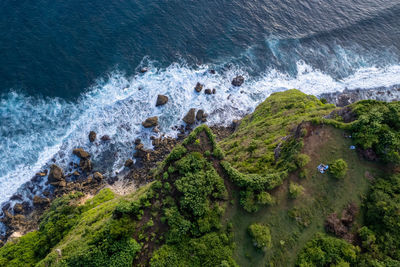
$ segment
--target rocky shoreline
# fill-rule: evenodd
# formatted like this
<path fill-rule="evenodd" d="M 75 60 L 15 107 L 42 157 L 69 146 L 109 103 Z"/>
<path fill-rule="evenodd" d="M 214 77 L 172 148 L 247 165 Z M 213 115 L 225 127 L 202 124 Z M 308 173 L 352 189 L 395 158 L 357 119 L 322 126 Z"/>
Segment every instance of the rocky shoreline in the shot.
<path fill-rule="evenodd" d="M 187 136 L 196 126 L 206 122 L 208 115 L 204 110 L 191 108 L 182 119 L 183 125 L 173 127 L 178 133 L 177 138 L 165 137 L 159 133 L 157 116 L 150 117 L 141 123 L 144 128 L 151 128 L 154 135 L 150 137 L 154 149 L 146 149 L 141 139 L 135 139 L 135 152 L 132 158 L 127 158 L 124 166 L 117 175 L 107 177 L 100 173 L 92 162 L 90 153 L 81 148 L 76 148 L 71 151 L 62 151 L 66 153 L 71 153 L 78 158 L 79 162 L 70 162 L 68 170 L 63 170 L 54 162 L 46 168 L 39 172 L 28 182 L 23 186 L 26 192 L 33 197 L 28 198 L 20 193 L 14 194 L 9 201 L 3 204 L 0 216 L 0 221 L 5 228 L 3 233 L 0 237 L 0 247 L 5 244 L 8 240 L 12 240 L 38 228 L 41 215 L 47 210 L 54 199 L 73 192 L 80 192 L 86 195 L 95 195 L 98 191 L 107 186 L 111 186 L 117 181 L 127 184 L 133 184 L 136 188 L 152 180 L 151 170 L 169 154 L 171 150 Z M 233 132 L 239 122 L 235 121 L 229 126 L 211 126 L 219 141 Z M 165 105 L 169 100 L 167 96 L 158 95 L 155 105 L 160 106 Z M 232 82 L 232 86 L 241 86 L 245 79 L 241 76 L 236 76 Z M 92 143 L 97 139 L 97 133 L 91 130 L 88 134 L 88 141 Z M 194 89 L 197 93 L 201 93 L 204 85 L 197 83 Z M 216 94 L 216 89 L 205 89 L 203 94 Z M 109 136 L 105 135 L 99 138 L 103 143 L 110 140 Z M 42 192 L 37 189 L 40 185 L 47 189 Z"/>
<path fill-rule="evenodd" d="M 135 140 L 135 152 L 131 158 L 126 159 L 124 166 L 116 175 L 105 175 L 99 172 L 91 160 L 91 155 L 82 148 L 76 148 L 71 151 L 62 151 L 66 153 L 72 153 L 78 158 L 79 162 L 71 162 L 68 170 L 61 169 L 55 162 L 36 174 L 30 181 L 24 185 L 30 197 L 31 201 L 24 200 L 24 196 L 18 193 L 13 195 L 8 203 L 3 204 L 0 219 L 5 228 L 4 234 L 0 236 L 0 246 L 6 242 L 38 228 L 40 218 L 44 211 L 48 209 L 52 201 L 58 197 L 73 192 L 81 192 L 87 195 L 93 195 L 106 186 L 111 186 L 117 181 L 138 187 L 152 180 L 151 170 L 169 154 L 171 150 L 187 136 L 196 126 L 206 122 L 209 115 L 204 110 L 191 108 L 182 119 L 182 125 L 172 127 L 178 132 L 177 138 L 166 137 L 160 134 L 157 116 L 150 117 L 142 122 L 142 126 L 151 130 L 154 134 L 150 138 L 154 149 L 146 149 L 140 138 Z M 321 99 L 340 107 L 345 106 L 360 100 L 371 99 L 386 101 L 395 101 L 400 99 L 400 86 L 390 88 L 360 89 L 323 94 L 317 96 Z M 235 131 L 239 121 L 233 121 L 228 127 L 220 126 L 210 126 L 219 141 Z M 207 89 L 204 84 L 197 83 L 194 88 L 195 93 L 216 94 L 216 89 Z M 89 131 L 87 140 L 91 143 L 98 139 L 105 143 L 111 139 L 106 135 L 99 138 L 94 131 Z M 165 105 L 169 100 L 167 96 L 158 95 L 155 105 L 160 106 Z M 244 83 L 244 77 L 238 76 L 232 80 L 232 86 L 238 87 Z M 40 185 L 45 186 L 46 190 L 39 192 L 34 188 Z"/>
<path fill-rule="evenodd" d="M 318 95 L 320 99 L 324 98 L 329 103 L 334 104 L 339 107 L 343 107 L 353 103 L 361 100 L 365 100 L 369 99 L 389 102 L 394 101 L 400 101 L 400 86 L 393 86 L 388 88 L 386 87 L 381 87 L 370 89 L 358 89 L 350 90 L 346 89 L 342 92 L 326 93 Z"/>

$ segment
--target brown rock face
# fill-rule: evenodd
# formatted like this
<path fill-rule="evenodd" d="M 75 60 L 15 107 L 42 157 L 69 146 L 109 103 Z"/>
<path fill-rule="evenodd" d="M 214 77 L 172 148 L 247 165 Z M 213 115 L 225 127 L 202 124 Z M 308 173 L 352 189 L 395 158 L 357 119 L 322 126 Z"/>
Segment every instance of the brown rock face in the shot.
<path fill-rule="evenodd" d="M 244 83 L 244 77 L 239 75 L 240 76 L 236 76 L 232 81 L 232 85 L 235 86 L 239 87 L 240 86 Z"/>
<path fill-rule="evenodd" d="M 183 119 L 184 122 L 189 125 L 194 124 L 195 120 L 195 109 L 193 108 L 191 108 L 188 112 Z"/>
<path fill-rule="evenodd" d="M 204 93 L 210 95 L 212 94 L 212 90 L 210 89 L 205 89 Z"/>
<path fill-rule="evenodd" d="M 198 82 L 195 87 L 195 91 L 198 92 L 198 93 L 202 91 L 204 85 Z"/>
<path fill-rule="evenodd" d="M 23 205 L 19 203 L 18 203 L 16 204 L 15 204 L 13 208 L 14 212 L 14 213 L 18 214 L 23 213 Z"/>
<path fill-rule="evenodd" d="M 92 131 L 90 131 L 89 136 L 89 140 L 90 142 L 94 142 L 96 139 L 96 135 L 97 137 L 96 132 Z"/>
<path fill-rule="evenodd" d="M 82 170 L 84 172 L 89 172 L 91 171 L 93 167 L 92 168 L 92 164 L 89 158 L 81 158 L 79 165 L 79 166 Z"/>
<path fill-rule="evenodd" d="M 58 166 L 54 164 L 50 166 L 50 172 L 48 178 L 48 182 L 53 185 L 57 186 L 60 181 L 64 181 L 65 179 L 65 177 L 62 169 Z"/>
<path fill-rule="evenodd" d="M 148 128 L 150 128 L 158 125 L 158 117 L 156 116 L 152 117 L 147 118 L 144 122 L 142 122 L 143 127 Z"/>
<path fill-rule="evenodd" d="M 81 148 L 77 148 L 73 150 L 73 154 L 77 156 L 82 159 L 86 159 L 90 157 L 90 154 L 83 149 Z"/>
<path fill-rule="evenodd" d="M 167 96 L 163 95 L 158 95 L 156 103 L 156 106 L 160 106 L 166 104 L 168 101 L 169 100 Z"/>
<path fill-rule="evenodd" d="M 47 198 L 40 197 L 38 196 L 34 196 L 33 201 L 34 206 L 38 206 L 43 207 L 48 205 L 49 203 L 50 205 L 50 200 Z"/>

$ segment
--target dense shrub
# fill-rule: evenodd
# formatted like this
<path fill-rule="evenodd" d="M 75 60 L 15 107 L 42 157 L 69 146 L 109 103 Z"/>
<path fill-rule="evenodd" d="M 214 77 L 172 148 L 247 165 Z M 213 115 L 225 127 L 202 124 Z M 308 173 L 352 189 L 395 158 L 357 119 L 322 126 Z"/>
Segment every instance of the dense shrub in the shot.
<path fill-rule="evenodd" d="M 40 236 L 38 231 L 34 231 L 23 236 L 16 242 L 9 242 L 4 246 L 0 250 L 0 266 L 8 267 L 21 266 L 33 266 L 40 260 L 40 256 L 36 252 L 38 247 Z"/>
<path fill-rule="evenodd" d="M 299 254 L 297 261 L 297 265 L 301 267 L 316 266 L 354 266 L 357 262 L 357 256 L 359 252 L 359 249 L 343 240 L 333 237 L 328 236 L 324 234 L 317 234 L 312 240 L 307 242 L 305 246 Z"/>
<path fill-rule="evenodd" d="M 142 206 L 139 201 L 130 201 L 123 199 L 122 199 L 116 207 L 114 211 L 114 215 L 118 218 L 123 216 L 125 214 L 132 216 L 136 216 L 139 220 L 143 214 L 143 211 Z"/>
<path fill-rule="evenodd" d="M 155 267 L 186 266 L 200 267 L 231 266 L 231 267 L 238 266 L 232 257 L 233 247 L 227 235 L 219 233 L 209 233 L 199 238 L 195 238 L 188 240 L 183 240 L 179 243 L 174 245 L 168 244 L 164 245 L 154 253 L 150 262 L 150 266 Z"/>
<path fill-rule="evenodd" d="M 387 162 L 391 162 L 400 163 L 400 102 L 394 102 L 390 103 L 371 100 L 367 100 L 365 101 L 360 101 L 352 106 L 353 111 L 358 117 L 356 121 L 352 124 L 352 134 L 355 144 L 365 149 L 372 148 L 378 155 L 381 159 Z"/>
<path fill-rule="evenodd" d="M 257 194 L 257 201 L 259 204 L 266 205 L 271 205 L 275 203 L 274 199 L 273 198 L 269 193 L 265 192 L 259 192 L 261 193 Z"/>
<path fill-rule="evenodd" d="M 329 169 L 328 170 L 330 174 L 334 177 L 338 179 L 340 179 L 344 178 L 347 172 L 348 168 L 347 163 L 342 159 L 338 159 L 333 162 L 333 163 L 329 165 Z"/>
<path fill-rule="evenodd" d="M 180 145 L 177 145 L 171 152 L 167 157 L 165 161 L 167 163 L 171 163 L 169 162 L 175 161 L 183 157 L 186 152 L 187 152 L 186 148 Z"/>
<path fill-rule="evenodd" d="M 248 232 L 249 234 L 252 238 L 254 246 L 260 249 L 264 248 L 270 248 L 272 244 L 270 230 L 268 226 L 262 224 L 256 223 L 254 223 L 248 227 Z"/>
<path fill-rule="evenodd" d="M 310 157 L 308 155 L 304 154 L 300 154 L 296 156 L 296 166 L 297 164 L 298 168 L 302 168 L 308 164 L 310 160 Z"/>
<path fill-rule="evenodd" d="M 382 259 L 389 257 L 395 260 L 400 260 L 400 241 L 398 237 L 400 236 L 400 183 L 400 175 L 396 174 L 385 179 L 378 179 L 371 189 L 365 202 L 365 222 L 368 228 L 359 231 L 364 245 L 373 244 L 369 247 L 377 247 L 379 250 L 379 254 L 375 257 Z"/>

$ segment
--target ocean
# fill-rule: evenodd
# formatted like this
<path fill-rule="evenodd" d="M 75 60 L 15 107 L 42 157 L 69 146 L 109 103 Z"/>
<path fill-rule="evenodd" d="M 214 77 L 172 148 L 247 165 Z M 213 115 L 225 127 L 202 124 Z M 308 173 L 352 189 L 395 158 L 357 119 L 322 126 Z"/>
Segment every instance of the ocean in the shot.
<path fill-rule="evenodd" d="M 15 192 L 27 200 L 46 189 L 45 178 L 36 185 L 29 181 L 35 173 L 46 168 L 53 162 L 68 170 L 69 163 L 78 161 L 71 153 L 73 148 L 82 147 L 91 153 L 96 168 L 110 177 L 123 168 L 124 161 L 134 154 L 134 140 L 139 137 L 151 148 L 149 137 L 155 134 L 141 126 L 141 122 L 149 116 L 159 116 L 161 134 L 177 136 L 173 126 L 182 124 L 182 118 L 190 108 L 203 108 L 209 115 L 208 124 L 226 124 L 250 112 L 271 93 L 293 88 L 315 95 L 349 89 L 393 88 L 400 85 L 400 0 L 333 0 L 329 1 L 303 0 L 278 1 L 274 0 L 215 0 L 113 1 L 52 1 L 48 0 L 26 1 L 3 0 L 0 4 L 0 203 L 6 203 Z M 215 88 L 217 93 L 213 95 L 198 94 L 193 90 L 197 82 L 204 83 L 206 88 Z M 98 136 L 110 135 L 110 142 L 89 143 L 88 134 L 92 129 Z M 166 94 L 170 100 L 167 105 L 160 107 L 154 106 L 158 94 Z M 246 81 L 241 87 L 233 87 L 230 80 L 237 75 L 243 75 Z M 150 70 L 144 74 L 138 71 L 145 66 Z"/>

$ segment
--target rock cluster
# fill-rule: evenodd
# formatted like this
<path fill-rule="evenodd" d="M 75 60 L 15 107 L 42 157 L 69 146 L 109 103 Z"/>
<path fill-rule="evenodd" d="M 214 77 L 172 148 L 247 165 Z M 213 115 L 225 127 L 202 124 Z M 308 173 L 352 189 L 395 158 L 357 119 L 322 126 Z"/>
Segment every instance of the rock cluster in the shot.
<path fill-rule="evenodd" d="M 206 122 L 207 120 L 208 114 L 207 114 L 203 111 L 205 110 L 199 109 L 196 114 L 196 109 L 193 108 L 192 107 L 184 117 L 183 120 L 187 125 L 191 125 L 193 124 L 197 121 Z"/>
<path fill-rule="evenodd" d="M 79 157 L 80 159 L 79 166 L 82 170 L 84 172 L 89 172 L 93 169 L 92 164 L 90 160 L 90 154 L 83 149 L 82 148 L 78 148 L 73 150 L 73 154 Z"/>

